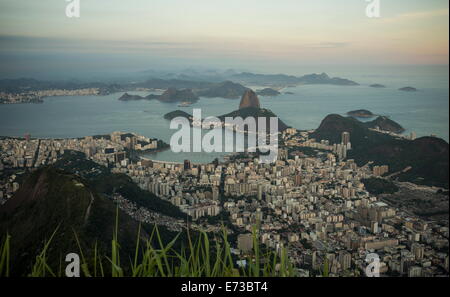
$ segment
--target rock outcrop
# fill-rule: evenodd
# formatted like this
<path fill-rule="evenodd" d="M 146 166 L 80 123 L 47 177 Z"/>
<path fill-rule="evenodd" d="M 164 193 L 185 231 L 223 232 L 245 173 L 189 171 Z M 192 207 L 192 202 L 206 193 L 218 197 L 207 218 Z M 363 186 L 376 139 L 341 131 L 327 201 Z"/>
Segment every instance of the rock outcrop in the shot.
<path fill-rule="evenodd" d="M 251 90 L 247 90 L 243 95 L 239 106 L 239 109 L 241 109 L 249 107 L 260 108 L 260 103 L 258 98 L 255 92 Z"/>

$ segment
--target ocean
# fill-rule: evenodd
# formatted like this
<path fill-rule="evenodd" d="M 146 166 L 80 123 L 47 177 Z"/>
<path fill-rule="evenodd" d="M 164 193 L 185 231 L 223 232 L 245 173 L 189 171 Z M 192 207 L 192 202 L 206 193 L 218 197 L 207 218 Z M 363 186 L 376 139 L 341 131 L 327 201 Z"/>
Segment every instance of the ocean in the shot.
<path fill-rule="evenodd" d="M 359 86 L 308 85 L 285 88 L 282 95 L 275 97 L 259 97 L 262 107 L 270 109 L 288 125 L 303 130 L 316 129 L 326 115 L 333 113 L 345 115 L 348 111 L 358 109 L 367 109 L 378 115 L 388 116 L 406 129 L 405 135 L 415 131 L 418 137 L 433 134 L 449 141 L 449 109 L 448 66 L 393 66 L 347 67 L 316 67 L 317 70 L 303 69 L 298 71 L 297 76 L 313 72 L 326 72 L 331 76 L 337 76 L 357 81 Z M 48 138 L 58 138 L 81 137 L 89 135 L 108 134 L 114 131 L 133 132 L 150 137 L 161 139 L 169 143 L 172 135 L 176 130 L 169 130 L 169 122 L 163 118 L 163 114 L 180 109 L 192 114 L 192 108 L 202 108 L 202 117 L 222 115 L 237 109 L 239 105 L 239 99 L 203 98 L 189 107 L 178 107 L 176 103 L 162 103 L 156 100 L 149 101 L 145 100 L 124 102 L 117 99 L 124 93 L 117 93 L 106 96 L 69 96 L 44 98 L 44 104 L 30 104 L 0 105 L 0 136 L 22 136 L 29 132 L 33 137 Z M 174 153 L 169 150 L 147 156 L 158 160 L 182 162 L 185 158 L 197 163 L 211 162 L 214 158 L 221 158 L 226 153 Z M 407 86 L 417 87 L 418 92 L 402 92 L 397 89 Z M 386 84 L 386 88 L 369 88 L 369 84 Z M 132 94 L 148 95 L 148 92 L 128 92 Z M 291 91 L 293 95 L 283 94 Z"/>

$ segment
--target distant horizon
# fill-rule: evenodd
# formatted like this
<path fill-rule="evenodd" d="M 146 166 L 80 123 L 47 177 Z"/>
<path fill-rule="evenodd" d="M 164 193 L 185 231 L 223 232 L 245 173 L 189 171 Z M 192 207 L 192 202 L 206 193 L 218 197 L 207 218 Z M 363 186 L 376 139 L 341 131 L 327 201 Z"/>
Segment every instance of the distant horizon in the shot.
<path fill-rule="evenodd" d="M 367 12 L 369 2 L 361 0 L 336 1 L 332 0 L 312 1 L 285 0 L 281 2 L 272 0 L 220 1 L 198 0 L 194 3 L 178 0 L 165 1 L 161 0 L 148 1 L 136 0 L 129 2 L 113 0 L 80 1 L 80 18 L 69 18 L 66 14 L 67 2 L 62 0 L 40 1 L 10 0 L 0 0 L 0 77 L 13 77 L 44 74 L 69 77 L 73 75 L 100 73 L 132 72 L 150 68 L 180 69 L 195 65 L 225 69 L 232 68 L 249 69 L 253 72 L 299 74 L 292 67 L 319 65 L 344 65 L 350 67 L 369 65 L 448 65 L 449 4 L 447 0 L 420 1 L 416 0 L 380 1 L 380 17 L 370 17 Z"/>
<path fill-rule="evenodd" d="M 373 70 L 372 74 L 377 75 L 376 69 L 396 68 L 401 69 L 412 67 L 415 68 L 431 68 L 435 67 L 449 70 L 449 64 L 381 64 L 373 65 L 369 64 L 363 65 L 356 65 L 334 64 L 326 65 L 318 64 L 316 65 L 302 65 L 276 69 L 266 66 L 249 68 L 229 67 L 218 67 L 203 65 L 190 65 L 174 67 L 166 67 L 162 66 L 154 67 L 151 66 L 133 69 L 104 71 L 100 70 L 80 70 L 72 72 L 68 71 L 23 72 L 13 74 L 0 71 L 0 80 L 11 79 L 28 79 L 57 81 L 70 80 L 79 80 L 92 81 L 96 79 L 105 80 L 123 79 L 129 76 L 135 75 L 144 78 L 145 72 L 149 72 L 147 78 L 157 78 L 161 74 L 180 74 L 186 71 L 191 70 L 200 72 L 213 71 L 221 74 L 227 71 L 234 71 L 237 73 L 249 73 L 269 75 L 286 75 L 299 76 L 316 73 L 317 74 L 325 73 L 332 77 L 342 75 L 336 72 L 344 70 L 346 72 L 354 70 L 363 71 L 366 75 L 370 75 L 367 71 Z M 151 72 L 156 73 L 153 77 Z M 346 77 L 345 78 L 352 79 L 352 77 Z"/>

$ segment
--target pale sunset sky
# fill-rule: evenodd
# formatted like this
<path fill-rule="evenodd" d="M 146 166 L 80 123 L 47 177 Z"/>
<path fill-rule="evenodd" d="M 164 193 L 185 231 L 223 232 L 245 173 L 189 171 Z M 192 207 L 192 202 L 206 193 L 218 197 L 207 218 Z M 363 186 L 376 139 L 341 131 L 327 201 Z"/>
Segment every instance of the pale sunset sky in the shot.
<path fill-rule="evenodd" d="M 227 68 L 251 68 L 256 65 L 273 67 L 275 72 L 280 72 L 275 66 L 288 64 L 303 65 L 363 65 L 448 64 L 449 0 L 380 0 L 381 18 L 368 18 L 365 11 L 368 4 L 365 0 L 149 0 L 81 0 L 81 18 L 68 18 L 65 13 L 67 2 L 63 0 L 0 0 L 0 62 L 2 73 L 21 74 L 43 68 L 58 71 L 65 67 L 81 70 L 94 67 L 109 70 L 144 70 L 152 67 L 197 65 Z"/>

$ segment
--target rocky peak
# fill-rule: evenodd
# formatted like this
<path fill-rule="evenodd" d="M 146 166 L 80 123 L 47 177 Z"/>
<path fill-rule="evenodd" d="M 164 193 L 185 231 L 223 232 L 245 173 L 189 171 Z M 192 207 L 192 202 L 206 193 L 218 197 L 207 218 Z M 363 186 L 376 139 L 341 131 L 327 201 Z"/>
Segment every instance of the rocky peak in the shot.
<path fill-rule="evenodd" d="M 260 108 L 260 103 L 258 98 L 255 92 L 251 90 L 247 90 L 243 95 L 241 100 L 240 102 L 239 109 L 250 107 Z"/>

